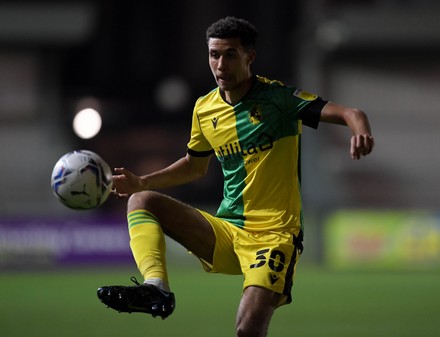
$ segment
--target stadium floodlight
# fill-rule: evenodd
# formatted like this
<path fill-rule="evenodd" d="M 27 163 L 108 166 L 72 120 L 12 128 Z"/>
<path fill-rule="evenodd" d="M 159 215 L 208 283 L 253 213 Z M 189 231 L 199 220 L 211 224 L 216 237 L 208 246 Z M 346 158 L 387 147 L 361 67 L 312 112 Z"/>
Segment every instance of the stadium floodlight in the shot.
<path fill-rule="evenodd" d="M 77 136 L 83 139 L 89 139 L 95 137 L 99 132 L 101 128 L 102 124 L 102 119 L 100 114 L 97 110 L 90 108 L 86 108 L 79 111 L 75 116 L 73 120 L 73 130 Z"/>

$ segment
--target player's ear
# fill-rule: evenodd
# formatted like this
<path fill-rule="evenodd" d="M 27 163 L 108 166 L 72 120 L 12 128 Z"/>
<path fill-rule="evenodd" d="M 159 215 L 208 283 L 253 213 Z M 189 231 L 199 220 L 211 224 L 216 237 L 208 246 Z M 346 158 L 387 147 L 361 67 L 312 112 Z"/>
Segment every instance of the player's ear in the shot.
<path fill-rule="evenodd" d="M 248 63 L 251 64 L 255 61 L 256 55 L 256 50 L 254 49 L 250 49 L 247 54 L 248 54 Z"/>

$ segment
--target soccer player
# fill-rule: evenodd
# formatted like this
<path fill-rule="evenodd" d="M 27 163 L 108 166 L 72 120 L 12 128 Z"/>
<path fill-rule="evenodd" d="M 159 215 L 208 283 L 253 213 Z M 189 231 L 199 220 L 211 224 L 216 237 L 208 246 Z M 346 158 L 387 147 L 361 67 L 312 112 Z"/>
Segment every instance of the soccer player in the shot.
<path fill-rule="evenodd" d="M 358 109 L 345 107 L 323 99 L 317 95 L 253 74 L 251 67 L 256 57 L 255 47 L 257 35 L 255 27 L 245 20 L 228 16 L 212 24 L 206 32 L 210 68 L 217 84 L 216 88 L 198 99 L 194 107 L 191 132 L 186 156 L 167 167 L 154 173 L 138 176 L 125 168 L 115 168 L 113 193 L 120 197 L 129 197 L 127 215 L 131 249 L 144 282 L 129 286 L 106 286 L 98 289 L 98 296 L 103 303 L 120 312 L 142 312 L 165 318 L 175 309 L 175 298 L 169 287 L 165 255 L 164 234 L 176 240 L 199 258 L 206 271 L 230 274 L 244 274 L 243 291 L 236 318 L 236 336 L 257 337 L 266 336 L 270 320 L 276 308 L 292 301 L 291 290 L 296 263 L 303 249 L 302 241 L 303 237 L 299 171 L 299 156 L 302 125 L 317 129 L 319 122 L 347 125 L 353 134 L 349 146 L 352 159 L 359 159 L 372 151 L 374 143 L 367 115 Z M 221 162 L 224 178 L 224 197 L 215 216 L 192 207 L 156 191 L 165 188 L 188 183 L 204 176 L 213 155 Z"/>

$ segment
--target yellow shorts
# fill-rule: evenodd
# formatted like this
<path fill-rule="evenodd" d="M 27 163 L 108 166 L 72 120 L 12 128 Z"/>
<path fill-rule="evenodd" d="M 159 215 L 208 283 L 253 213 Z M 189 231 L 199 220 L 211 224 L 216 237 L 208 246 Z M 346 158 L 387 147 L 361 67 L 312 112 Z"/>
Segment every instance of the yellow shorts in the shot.
<path fill-rule="evenodd" d="M 269 289 L 276 293 L 285 294 L 281 304 L 291 302 L 291 290 L 297 261 L 302 251 L 302 238 L 299 238 L 299 230 L 292 230 L 293 234 L 287 231 L 251 232 L 242 229 L 224 220 L 203 211 L 199 210 L 202 215 L 211 223 L 216 236 L 216 244 L 212 264 L 200 259 L 206 271 L 233 275 L 244 274 L 244 280 L 243 289 L 253 285 Z"/>

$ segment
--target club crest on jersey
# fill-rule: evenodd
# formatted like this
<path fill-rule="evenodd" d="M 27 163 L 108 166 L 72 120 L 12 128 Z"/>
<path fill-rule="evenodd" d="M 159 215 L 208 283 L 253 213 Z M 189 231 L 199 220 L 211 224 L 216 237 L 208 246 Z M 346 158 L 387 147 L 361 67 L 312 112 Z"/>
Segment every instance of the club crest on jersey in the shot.
<path fill-rule="evenodd" d="M 318 95 L 314 94 L 298 89 L 297 88 L 293 94 L 295 96 L 306 101 L 313 101 L 317 99 Z"/>
<path fill-rule="evenodd" d="M 262 119 L 262 114 L 258 106 L 254 104 L 252 108 L 249 113 L 249 119 L 252 124 L 257 124 L 261 123 Z"/>

